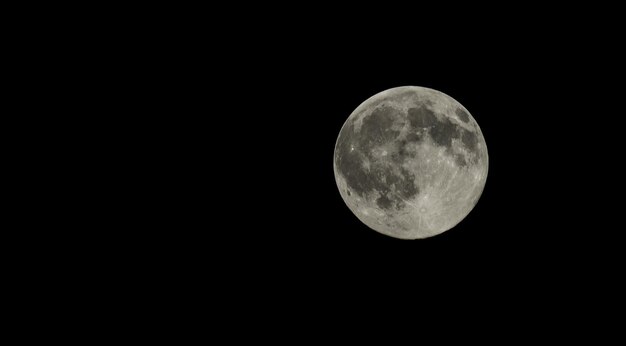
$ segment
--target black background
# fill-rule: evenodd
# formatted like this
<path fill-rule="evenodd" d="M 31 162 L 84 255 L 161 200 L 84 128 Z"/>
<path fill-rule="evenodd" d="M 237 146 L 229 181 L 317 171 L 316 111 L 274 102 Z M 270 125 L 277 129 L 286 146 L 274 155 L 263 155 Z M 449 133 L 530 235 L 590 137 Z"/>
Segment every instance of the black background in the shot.
<path fill-rule="evenodd" d="M 35 191 L 22 194 L 39 208 L 24 215 L 28 250 L 11 259 L 17 263 L 35 251 L 33 270 L 22 270 L 24 277 L 37 279 L 31 296 L 60 305 L 48 313 L 66 312 L 65 297 L 81 307 L 76 316 L 92 325 L 88 316 L 102 312 L 107 336 L 111 320 L 130 329 L 178 324 L 191 330 L 226 331 L 228 338 L 295 335 L 306 340 L 357 323 L 357 335 L 368 335 L 384 325 L 419 336 L 429 325 L 476 324 L 488 333 L 502 331 L 515 340 L 536 329 L 570 335 L 596 322 L 606 329 L 621 321 L 607 319 L 623 310 L 623 226 L 618 222 L 622 212 L 623 63 L 621 11 L 568 4 L 568 8 L 522 5 L 432 9 L 360 4 L 344 12 L 337 8 L 236 4 L 236 8 L 176 9 L 160 4 L 73 15 L 74 8 L 62 10 L 72 21 L 44 13 L 53 25 L 33 28 L 32 40 L 19 40 L 26 67 L 6 66 L 25 74 L 21 82 L 37 92 L 23 112 L 42 116 L 23 116 L 28 134 L 41 138 L 22 159 L 36 165 L 24 175 Z M 341 199 L 333 174 L 333 148 L 344 121 L 361 102 L 384 89 L 406 85 L 429 87 L 450 95 L 468 109 L 482 129 L 489 152 L 489 172 L 484 191 L 473 211 L 458 225 L 443 234 L 423 240 L 399 240 L 382 235 L 361 224 Z M 442 335 L 466 336 L 450 329 Z M 140 335 L 160 335 L 161 329 Z"/>
<path fill-rule="evenodd" d="M 570 23 L 554 22 L 555 14 L 522 19 L 505 17 L 481 24 L 469 21 L 439 29 L 414 21 L 364 25 L 357 20 L 345 26 L 291 16 L 275 23 L 204 26 L 205 21 L 184 21 L 175 31 L 167 27 L 150 43 L 141 34 L 131 48 L 143 52 L 133 61 L 130 88 L 149 87 L 136 94 L 149 109 L 141 123 L 129 131 L 143 134 L 131 161 L 149 168 L 132 177 L 141 199 L 149 202 L 127 213 L 132 215 L 141 209 L 141 217 L 131 225 L 140 231 L 127 236 L 126 249 L 138 257 L 129 271 L 141 278 L 162 278 L 164 287 L 180 287 L 194 304 L 206 291 L 210 301 L 220 299 L 263 320 L 264 311 L 280 311 L 287 316 L 300 316 L 303 311 L 332 312 L 340 306 L 366 310 L 375 307 L 398 306 L 412 313 L 428 306 L 456 305 L 499 315 L 514 311 L 566 313 L 610 303 L 602 300 L 606 292 L 616 292 L 621 255 L 620 230 L 609 221 L 620 206 L 609 198 L 619 180 L 613 150 L 619 147 L 614 130 L 621 71 L 613 27 L 595 27 L 595 32 L 572 17 Z M 422 240 L 399 240 L 379 234 L 362 224 L 342 201 L 333 176 L 333 147 L 344 121 L 361 102 L 384 89 L 406 85 L 430 87 L 452 96 L 469 110 L 483 131 L 489 154 L 489 173 L 484 191 L 474 210 L 456 227 L 440 235 Z"/>
<path fill-rule="evenodd" d="M 615 205 L 602 198 L 600 185 L 618 173 L 606 167 L 609 159 L 603 147 L 611 147 L 615 137 L 608 134 L 611 126 L 600 118 L 611 88 L 602 86 L 617 71 L 609 67 L 616 57 L 611 47 L 580 31 L 568 32 L 512 30 L 504 34 L 489 29 L 434 37 L 337 36 L 333 33 L 306 32 L 280 37 L 281 30 L 225 38 L 213 61 L 193 60 L 192 68 L 182 70 L 190 84 L 185 88 L 185 100 L 193 99 L 189 111 L 194 114 L 178 133 L 191 151 L 184 161 L 193 160 L 195 179 L 185 187 L 190 208 L 184 212 L 194 230 L 179 246 L 192 249 L 199 254 L 214 253 L 216 270 L 267 284 L 271 287 L 301 283 L 303 289 L 340 289 L 345 285 L 359 291 L 389 295 L 428 291 L 431 285 L 445 289 L 482 292 L 487 285 L 541 292 L 575 286 L 584 275 L 600 276 L 617 262 L 612 225 L 597 212 L 607 213 Z M 483 195 L 470 215 L 454 229 L 430 239 L 412 241 L 392 239 L 369 229 L 354 217 L 340 197 L 333 176 L 333 153 L 335 141 L 345 119 L 361 102 L 380 91 L 401 85 L 416 85 L 437 89 L 451 96 L 469 109 L 483 131 L 489 151 L 489 174 Z"/>

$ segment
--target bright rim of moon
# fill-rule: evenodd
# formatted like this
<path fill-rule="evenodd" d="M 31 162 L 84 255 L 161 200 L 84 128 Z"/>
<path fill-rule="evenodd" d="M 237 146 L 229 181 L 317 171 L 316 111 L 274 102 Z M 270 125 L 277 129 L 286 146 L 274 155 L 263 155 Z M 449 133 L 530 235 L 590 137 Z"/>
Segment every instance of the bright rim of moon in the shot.
<path fill-rule="evenodd" d="M 336 143 L 334 155 L 334 170 L 336 180 L 341 196 L 351 211 L 367 226 L 383 234 L 402 239 L 416 239 L 430 237 L 444 232 L 452 228 L 465 218 L 475 206 L 483 191 L 488 171 L 488 156 L 486 144 L 480 128 L 467 109 L 451 97 L 441 92 L 423 87 L 405 86 L 386 90 L 371 97 L 356 108 L 343 125 Z"/>

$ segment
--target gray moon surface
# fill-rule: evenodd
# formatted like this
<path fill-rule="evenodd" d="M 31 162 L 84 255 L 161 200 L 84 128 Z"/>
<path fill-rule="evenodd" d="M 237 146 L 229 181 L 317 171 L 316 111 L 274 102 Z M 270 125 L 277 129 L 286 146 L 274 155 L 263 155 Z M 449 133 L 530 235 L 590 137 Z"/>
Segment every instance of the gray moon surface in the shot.
<path fill-rule="evenodd" d="M 440 234 L 454 227 L 468 215 L 479 200 L 486 182 L 488 171 L 488 156 L 487 147 L 481 129 L 468 110 L 450 96 L 432 89 L 414 86 L 403 86 L 382 91 L 366 100 L 353 111 L 344 124 L 337 139 L 334 154 L 334 170 L 336 182 L 341 196 L 354 215 L 371 229 L 389 236 L 402 239 L 420 239 Z"/>

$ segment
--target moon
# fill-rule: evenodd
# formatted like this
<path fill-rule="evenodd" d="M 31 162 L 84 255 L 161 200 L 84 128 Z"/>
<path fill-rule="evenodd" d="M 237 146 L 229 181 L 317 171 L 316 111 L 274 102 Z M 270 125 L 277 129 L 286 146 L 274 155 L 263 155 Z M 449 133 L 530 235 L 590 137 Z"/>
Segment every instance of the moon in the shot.
<path fill-rule="evenodd" d="M 398 239 L 419 239 L 438 235 L 454 227 L 468 215 L 479 200 L 485 185 L 488 172 L 488 151 L 482 131 L 468 110 L 451 97 L 437 90 L 415 86 L 402 86 L 383 91 L 371 97 L 358 106 L 346 120 L 337 139 L 334 152 L 334 170 L 336 182 L 341 196 L 348 207 L 360 221 L 375 231 Z"/>

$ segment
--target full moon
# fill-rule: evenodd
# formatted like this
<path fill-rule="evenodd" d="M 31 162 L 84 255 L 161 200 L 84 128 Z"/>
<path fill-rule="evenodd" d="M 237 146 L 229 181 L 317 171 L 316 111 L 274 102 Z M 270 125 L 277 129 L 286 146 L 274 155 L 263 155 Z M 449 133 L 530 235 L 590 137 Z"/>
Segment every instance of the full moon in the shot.
<path fill-rule="evenodd" d="M 485 185 L 488 171 L 488 156 L 486 144 L 481 129 L 468 110 L 450 96 L 432 89 L 414 86 L 403 86 L 382 91 L 366 100 L 353 111 L 344 124 L 337 139 L 334 154 L 334 170 L 336 182 L 341 196 L 355 216 L 371 229 L 389 236 L 402 239 L 420 239 L 440 234 L 454 227 L 468 215 L 479 200 Z"/>

